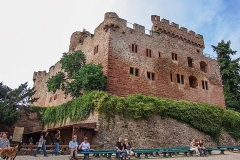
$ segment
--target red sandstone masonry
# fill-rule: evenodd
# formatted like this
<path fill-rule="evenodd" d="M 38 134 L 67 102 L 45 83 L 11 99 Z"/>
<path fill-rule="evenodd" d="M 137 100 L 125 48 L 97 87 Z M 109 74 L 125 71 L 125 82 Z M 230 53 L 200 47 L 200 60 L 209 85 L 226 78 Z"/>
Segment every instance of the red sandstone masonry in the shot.
<path fill-rule="evenodd" d="M 204 46 L 203 37 L 183 27 L 179 28 L 178 24 L 172 23 L 169 26 L 169 21 L 164 19 L 160 20 L 160 16 L 152 16 L 151 19 L 153 23 L 153 31 L 151 35 L 145 34 L 145 27 L 134 23 L 133 28 L 127 28 L 127 21 L 118 17 L 116 13 L 109 12 L 105 14 L 104 22 L 99 25 L 95 30 L 94 37 L 89 36 L 90 32 L 75 32 L 72 36 L 69 51 L 78 50 L 82 50 L 86 55 L 88 63 L 92 62 L 97 64 L 102 62 L 104 74 L 108 77 L 107 88 L 106 88 L 109 93 L 125 97 L 129 95 L 138 93 L 146 95 L 151 95 L 179 100 L 184 100 L 207 103 L 217 105 L 225 108 L 225 104 L 219 68 L 216 60 L 204 57 L 202 53 Z M 50 93 L 46 93 L 46 87 L 45 83 L 50 76 L 56 74 L 58 70 L 54 69 L 44 75 L 39 72 L 34 76 L 35 81 L 34 85 L 37 89 L 36 94 L 41 97 L 39 102 L 35 103 L 46 106 L 54 104 L 61 104 L 64 100 L 59 100 L 49 103 L 49 98 L 55 96 Z M 195 76 L 197 85 L 196 89 L 190 87 L 189 76 Z M 139 77 L 130 75 L 130 67 L 139 69 Z M 203 72 L 200 67 L 201 60 L 207 64 L 207 73 Z M 177 83 L 177 74 L 184 76 L 184 84 Z M 154 81 L 147 78 L 147 72 L 155 73 Z M 132 44 L 138 45 L 137 54 L 131 51 Z M 208 90 L 202 88 L 202 81 L 208 82 Z M 193 68 L 188 66 L 188 56 L 192 59 Z M 146 57 L 146 49 L 151 49 L 151 57 Z M 96 54 L 93 53 L 94 47 L 98 44 L 99 52 Z M 172 60 L 172 53 L 177 54 L 177 61 Z M 61 96 L 61 92 L 57 92 L 58 96 Z M 172 74 L 172 83 L 169 75 Z M 47 98 L 41 98 L 47 95 Z M 158 56 L 160 51 L 161 57 Z M 39 74 L 42 76 L 35 76 Z"/>

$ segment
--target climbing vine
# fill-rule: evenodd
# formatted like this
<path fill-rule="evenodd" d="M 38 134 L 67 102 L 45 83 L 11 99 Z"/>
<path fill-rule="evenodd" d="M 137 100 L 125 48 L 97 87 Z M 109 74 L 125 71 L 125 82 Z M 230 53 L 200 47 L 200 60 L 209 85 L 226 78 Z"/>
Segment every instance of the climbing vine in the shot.
<path fill-rule="evenodd" d="M 111 95 L 105 92 L 101 91 L 90 91 L 82 96 L 59 106 L 51 107 L 47 108 L 43 116 L 43 122 L 46 124 L 53 123 L 55 124 L 60 121 L 61 124 L 66 121 L 67 118 L 74 122 L 79 121 L 89 116 L 89 114 L 95 110 L 101 115 L 105 118 L 108 123 L 115 118 L 116 114 L 125 119 L 129 117 L 135 119 L 147 119 L 156 114 L 158 114 L 163 118 L 169 117 L 190 125 L 195 128 L 213 137 L 217 142 L 223 129 L 230 133 L 231 136 L 236 139 L 236 140 L 240 138 L 240 113 L 236 112 L 232 110 L 227 110 L 223 109 L 218 106 L 207 104 L 194 102 L 184 101 L 179 101 L 151 96 L 145 96 L 138 94 L 132 95 L 126 98 L 121 98 L 117 96 Z"/>
<path fill-rule="evenodd" d="M 30 118 L 30 114 L 36 113 L 37 115 L 36 119 L 38 120 L 42 120 L 43 115 L 45 110 L 46 110 L 46 107 L 32 106 L 31 107 L 27 106 L 28 107 L 24 106 L 20 109 L 23 109 L 25 114 L 29 120 Z"/>

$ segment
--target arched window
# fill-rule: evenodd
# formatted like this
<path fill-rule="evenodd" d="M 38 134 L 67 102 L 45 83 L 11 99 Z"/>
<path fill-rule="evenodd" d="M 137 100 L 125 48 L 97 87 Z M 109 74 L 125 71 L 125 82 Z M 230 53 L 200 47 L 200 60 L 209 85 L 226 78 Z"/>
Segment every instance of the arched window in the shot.
<path fill-rule="evenodd" d="M 207 64 L 203 61 L 200 62 L 200 67 L 201 71 L 205 72 L 206 74 L 207 72 Z"/>
<path fill-rule="evenodd" d="M 189 83 L 191 88 L 197 88 L 198 84 L 197 78 L 193 76 L 190 76 L 189 79 Z"/>

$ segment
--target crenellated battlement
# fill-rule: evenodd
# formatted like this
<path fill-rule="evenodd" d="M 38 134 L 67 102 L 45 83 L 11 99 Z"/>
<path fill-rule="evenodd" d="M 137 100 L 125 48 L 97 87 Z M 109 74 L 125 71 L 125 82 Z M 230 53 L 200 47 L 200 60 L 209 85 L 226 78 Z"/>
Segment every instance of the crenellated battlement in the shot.
<path fill-rule="evenodd" d="M 34 72 L 33 77 L 33 78 L 34 83 L 37 78 L 46 76 L 46 74 L 47 74 L 45 70 L 43 71 Z"/>
<path fill-rule="evenodd" d="M 74 51 L 74 50 L 79 43 L 83 43 L 84 39 L 91 35 L 90 32 L 84 30 L 83 32 L 77 31 L 72 34 L 70 41 L 69 49 L 70 53 L 72 51 Z"/>
<path fill-rule="evenodd" d="M 179 29 L 179 25 L 173 22 L 170 25 L 169 20 L 163 19 L 160 20 L 160 16 L 154 15 L 152 15 L 151 18 L 153 24 L 152 29 L 154 31 L 156 31 L 170 35 L 183 40 L 194 45 L 196 45 L 202 48 L 204 48 L 204 45 L 203 36 L 199 34 L 195 34 L 195 32 L 190 30 L 189 32 L 188 29 L 184 27 L 180 27 Z"/>

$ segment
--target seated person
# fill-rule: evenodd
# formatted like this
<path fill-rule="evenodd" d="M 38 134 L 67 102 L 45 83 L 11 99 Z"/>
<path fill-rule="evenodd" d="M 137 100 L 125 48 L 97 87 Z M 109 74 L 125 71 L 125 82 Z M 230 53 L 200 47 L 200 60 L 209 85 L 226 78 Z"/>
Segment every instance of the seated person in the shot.
<path fill-rule="evenodd" d="M 125 139 L 124 147 L 127 152 L 127 157 L 129 155 L 130 156 L 134 155 L 134 153 L 132 149 L 131 145 L 128 141 L 128 139 Z"/>
<path fill-rule="evenodd" d="M 2 133 L 2 138 L 0 140 L 0 155 L 2 151 L 2 150 L 7 147 L 10 147 L 10 142 L 7 137 L 7 134 L 6 133 Z"/>
<path fill-rule="evenodd" d="M 73 140 L 69 142 L 70 156 L 70 160 L 73 158 L 74 158 L 75 155 L 75 159 L 78 160 L 77 155 L 78 142 L 76 140 L 76 136 L 73 136 L 72 139 Z"/>
<path fill-rule="evenodd" d="M 122 140 L 121 136 L 116 144 L 117 153 L 115 154 L 117 154 L 117 158 L 121 159 L 120 160 L 125 159 L 127 152 L 124 147 L 124 145 L 122 141 Z M 120 154 L 122 154 L 122 159 L 120 156 Z"/>
<path fill-rule="evenodd" d="M 196 145 L 195 140 L 194 138 L 190 144 L 190 151 L 195 151 L 197 156 L 198 154 L 199 156 L 199 151 L 197 146 Z"/>
<path fill-rule="evenodd" d="M 84 141 L 79 145 L 79 149 L 85 152 L 89 152 L 90 150 L 90 144 L 87 140 L 89 139 L 86 137 L 84 137 Z M 84 154 L 84 157 L 89 158 L 89 153 L 85 153 L 87 154 Z"/>
<path fill-rule="evenodd" d="M 205 156 L 206 154 L 206 147 L 204 145 L 202 140 L 200 140 L 199 143 L 198 148 L 200 155 L 201 157 L 203 153 Z"/>

